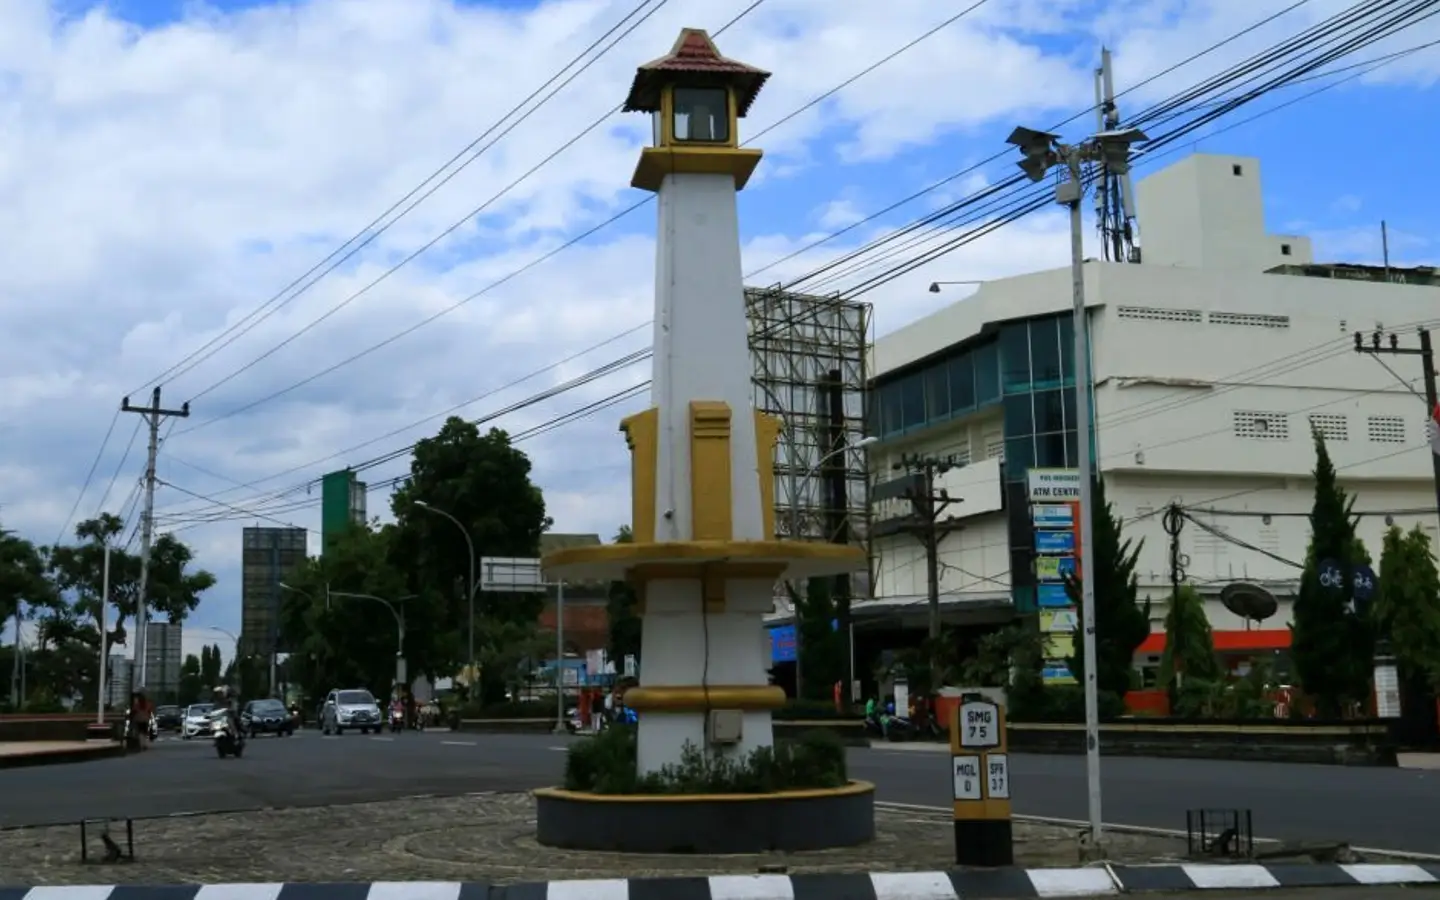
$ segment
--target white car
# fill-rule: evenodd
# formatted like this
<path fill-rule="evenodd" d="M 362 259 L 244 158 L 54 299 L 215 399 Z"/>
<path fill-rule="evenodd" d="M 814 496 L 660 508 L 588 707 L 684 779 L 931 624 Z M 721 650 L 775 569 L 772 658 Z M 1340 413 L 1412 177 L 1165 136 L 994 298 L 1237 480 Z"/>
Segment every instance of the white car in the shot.
<path fill-rule="evenodd" d="M 185 708 L 182 718 L 181 733 L 182 739 L 189 740 L 196 737 L 210 737 L 212 725 L 210 716 L 215 709 L 214 704 L 207 703 L 191 704 Z"/>
<path fill-rule="evenodd" d="M 367 689 L 330 691 L 321 712 L 320 728 L 324 735 L 341 734 L 348 729 L 355 729 L 366 735 L 372 731 L 380 732 L 384 721 L 377 701 Z"/>

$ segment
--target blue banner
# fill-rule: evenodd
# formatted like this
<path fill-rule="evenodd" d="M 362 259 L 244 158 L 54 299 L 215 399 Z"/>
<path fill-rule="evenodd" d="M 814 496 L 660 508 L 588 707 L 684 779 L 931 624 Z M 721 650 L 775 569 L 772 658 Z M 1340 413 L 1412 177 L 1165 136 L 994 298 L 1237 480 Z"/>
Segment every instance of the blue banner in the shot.
<path fill-rule="evenodd" d="M 1073 554 L 1075 546 L 1075 534 L 1070 531 L 1036 531 L 1035 536 L 1035 553 L 1043 555 L 1066 555 Z"/>
<path fill-rule="evenodd" d="M 1037 585 L 1037 605 L 1043 609 L 1067 608 L 1073 605 L 1066 591 L 1063 583 L 1048 583 Z"/>
<path fill-rule="evenodd" d="M 1037 529 L 1065 530 L 1073 529 L 1074 525 L 1073 509 L 1070 505 L 1036 504 L 1032 506 L 1032 521 Z"/>
<path fill-rule="evenodd" d="M 795 625 L 782 625 L 768 628 L 771 645 L 771 663 L 797 662 L 796 633 Z"/>

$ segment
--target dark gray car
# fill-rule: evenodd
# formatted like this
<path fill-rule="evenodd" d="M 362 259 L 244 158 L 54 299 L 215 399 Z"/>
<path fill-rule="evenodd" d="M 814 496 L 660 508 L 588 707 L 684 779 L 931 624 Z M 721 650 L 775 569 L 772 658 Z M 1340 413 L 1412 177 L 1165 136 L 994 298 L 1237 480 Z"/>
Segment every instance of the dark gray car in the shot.
<path fill-rule="evenodd" d="M 240 718 L 242 728 L 252 738 L 260 734 L 274 734 L 278 736 L 289 736 L 294 734 L 294 724 L 289 712 L 280 700 L 273 699 L 250 700 L 242 710 Z"/>

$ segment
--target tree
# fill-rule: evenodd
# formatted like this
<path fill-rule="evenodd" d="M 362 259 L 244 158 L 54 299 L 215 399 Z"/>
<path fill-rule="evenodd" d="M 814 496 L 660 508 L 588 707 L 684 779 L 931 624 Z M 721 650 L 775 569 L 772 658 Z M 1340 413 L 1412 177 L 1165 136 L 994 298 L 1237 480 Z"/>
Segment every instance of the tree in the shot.
<path fill-rule="evenodd" d="M 1310 520 L 1312 534 L 1292 615 L 1292 661 L 1303 690 L 1312 699 L 1320 716 L 1339 717 L 1351 703 L 1362 702 L 1369 694 L 1369 682 L 1373 659 L 1373 640 L 1367 621 L 1354 609 L 1353 574 L 1355 567 L 1370 564 L 1369 556 L 1355 532 L 1354 502 L 1338 484 L 1336 474 L 1322 435 L 1313 434 L 1316 455 L 1314 499 Z M 1321 585 L 1320 577 L 1321 562 L 1338 565 L 1342 574 L 1340 586 Z"/>
<path fill-rule="evenodd" d="M 833 580 L 826 578 L 811 578 L 807 580 L 803 599 L 790 583 L 785 585 L 796 613 L 796 630 L 799 647 L 798 658 L 801 691 L 804 698 L 829 701 L 832 697 L 833 685 L 844 677 L 845 656 L 848 651 L 848 641 L 840 635 L 836 626 L 836 609 L 832 592 Z M 912 690 L 921 693 L 924 686 L 912 683 Z"/>
<path fill-rule="evenodd" d="M 436 658 L 454 658 L 453 634 L 443 629 L 444 604 L 437 592 L 411 594 L 406 573 L 392 564 L 395 529 L 374 529 L 362 526 L 349 529 L 328 546 L 324 556 L 309 560 L 285 580 L 294 590 L 284 592 L 280 613 L 280 629 L 287 645 L 294 647 L 291 657 L 294 679 L 312 699 L 335 688 L 366 686 L 378 696 L 388 695 L 395 678 L 398 629 L 395 619 L 379 598 L 404 615 L 405 629 L 404 651 L 409 677 L 436 672 Z"/>
<path fill-rule="evenodd" d="M 512 445 L 508 433 L 494 428 L 482 435 L 474 424 L 451 416 L 436 436 L 416 443 L 408 477 L 391 498 L 397 533 L 391 548 L 393 566 L 406 572 L 409 591 L 419 594 L 434 593 L 441 601 L 433 649 L 449 648 L 449 658 L 432 658 L 437 670 L 448 674 L 458 669 L 466 654 L 470 614 L 468 579 L 472 565 L 465 537 L 452 521 L 416 505 L 419 500 L 454 517 L 468 534 L 477 556 L 537 557 L 540 536 L 550 525 L 541 491 L 530 481 L 531 461 Z M 514 642 L 517 629 L 534 629 L 544 604 L 543 594 L 519 593 L 476 597 L 477 641 L 489 640 L 489 646 L 477 646 L 477 656 L 507 654 L 498 641 Z M 481 670 L 480 692 L 489 701 L 503 697 L 506 675 Z M 441 641 L 439 631 L 451 637 Z"/>
<path fill-rule="evenodd" d="M 1150 603 L 1137 601 L 1138 585 L 1134 569 L 1143 544 L 1123 539 L 1121 524 L 1106 497 L 1103 479 L 1095 479 L 1092 490 L 1092 530 L 1094 573 L 1085 572 L 1066 580 L 1067 594 L 1083 617 L 1083 578 L 1094 578 L 1095 609 L 1094 614 L 1098 690 L 1122 696 L 1130 689 L 1135 652 L 1150 632 Z M 1068 660 L 1069 670 L 1080 683 L 1085 682 L 1082 637 L 1077 632 L 1074 653 Z"/>
<path fill-rule="evenodd" d="M 177 703 L 184 706 L 199 702 L 204 693 L 204 685 L 201 674 L 202 667 L 200 658 L 193 654 L 187 654 L 182 662 L 177 697 Z M 202 653 L 208 651 L 208 647 L 202 647 Z"/>
<path fill-rule="evenodd" d="M 211 689 L 224 683 L 222 679 L 222 661 L 220 649 L 218 645 L 203 646 L 199 664 L 199 676 L 202 687 Z"/>
<path fill-rule="evenodd" d="M 125 622 L 134 619 L 137 612 L 141 563 L 140 557 L 117 546 L 125 525 L 119 517 L 105 512 L 98 517 L 80 522 L 75 529 L 77 544 L 52 548 L 48 570 L 58 592 L 66 597 L 74 616 L 87 622 L 87 634 L 97 634 L 100 620 L 100 598 L 103 590 L 105 545 L 110 544 L 110 596 L 113 603 L 106 616 L 110 644 L 128 644 Z M 189 547 L 170 533 L 160 534 L 152 544 L 147 589 L 150 614 L 173 623 L 182 623 L 199 604 L 202 594 L 214 586 L 216 578 L 206 570 L 189 571 L 194 555 Z"/>
<path fill-rule="evenodd" d="M 1210 683 L 1220 676 L 1220 668 L 1215 655 L 1212 631 L 1205 611 L 1203 599 L 1192 585 L 1180 585 L 1177 595 L 1173 595 L 1165 621 L 1166 642 L 1159 669 L 1159 684 L 1169 695 L 1172 709 L 1176 708 L 1177 694 L 1181 683 L 1188 679 Z"/>
<path fill-rule="evenodd" d="M 642 635 L 642 618 L 637 614 L 638 598 L 633 587 L 626 580 L 611 581 L 607 597 L 607 616 L 609 627 L 609 655 L 616 667 L 617 672 L 622 672 L 626 656 L 633 655 L 638 662 L 640 658 Z M 614 539 L 614 543 L 633 543 L 633 534 L 629 526 L 621 526 Z"/>
<path fill-rule="evenodd" d="M 1413 530 L 1407 533 L 1394 526 L 1386 532 L 1381 556 L 1378 583 L 1371 614 L 1377 633 L 1388 636 L 1403 680 L 1422 683 L 1430 692 L 1440 691 L 1440 580 L 1429 536 L 1417 525 Z"/>
<path fill-rule="evenodd" d="M 17 630 L 25 605 L 43 602 L 53 594 L 53 589 L 46 579 L 43 553 L 33 544 L 0 526 L 0 629 L 10 620 L 15 619 Z"/>

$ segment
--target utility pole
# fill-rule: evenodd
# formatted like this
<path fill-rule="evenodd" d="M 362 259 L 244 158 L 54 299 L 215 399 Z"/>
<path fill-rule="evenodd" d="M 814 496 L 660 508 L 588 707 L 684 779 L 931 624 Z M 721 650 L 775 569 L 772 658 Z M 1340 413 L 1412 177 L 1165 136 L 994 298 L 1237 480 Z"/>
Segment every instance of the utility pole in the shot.
<path fill-rule="evenodd" d="M 1093 381 L 1090 371 L 1088 317 L 1086 309 L 1081 204 L 1085 192 L 1087 167 L 1103 166 L 1106 171 L 1122 178 L 1128 175 L 1132 144 L 1149 140 L 1140 129 L 1103 130 L 1077 144 L 1063 144 L 1057 135 L 1021 127 L 1017 127 L 1006 141 L 1020 150 L 1023 160 L 1017 164 L 1033 182 L 1042 181 L 1052 169 L 1059 168 L 1064 177 L 1056 184 L 1055 202 L 1068 208 L 1070 217 L 1072 302 L 1076 396 L 1078 457 L 1076 466 L 1080 480 L 1079 513 L 1082 637 L 1086 739 L 1087 798 L 1091 849 L 1103 855 L 1102 794 L 1100 767 L 1096 636 L 1094 543 L 1092 538 L 1094 480 L 1092 399 Z"/>
<path fill-rule="evenodd" d="M 137 598 L 136 626 L 137 630 L 136 654 L 139 664 L 138 686 L 143 689 L 147 683 L 147 651 L 148 611 L 147 596 L 150 560 L 153 536 L 154 498 L 160 422 L 169 417 L 189 418 L 189 402 L 184 403 L 178 411 L 161 408 L 161 389 L 158 385 L 152 390 L 150 406 L 140 407 L 131 405 L 129 397 L 123 397 L 121 411 L 141 414 L 149 428 L 147 462 L 145 473 L 145 502 L 142 520 L 141 568 Z"/>
<path fill-rule="evenodd" d="M 905 495 L 912 505 L 913 521 L 902 529 L 918 538 L 926 554 L 927 588 L 929 623 L 931 692 L 937 692 L 941 686 L 938 653 L 940 636 L 939 575 L 939 544 L 948 534 L 960 530 L 960 526 L 948 518 L 942 525 L 941 516 L 953 504 L 963 502 L 963 498 L 951 498 L 945 490 L 936 490 L 934 478 L 960 466 L 954 457 L 932 457 L 906 454 L 899 463 L 912 477 L 912 484 L 906 488 Z"/>
<path fill-rule="evenodd" d="M 1376 331 L 1371 334 L 1369 346 L 1365 344 L 1363 334 L 1358 331 L 1354 333 L 1355 352 L 1371 355 L 1383 364 L 1379 357 L 1386 355 L 1407 356 L 1420 356 L 1424 383 L 1424 401 L 1426 405 L 1430 431 L 1431 459 L 1434 478 L 1437 509 L 1440 509 L 1440 455 L 1433 451 L 1440 445 L 1433 431 L 1440 426 L 1436 421 L 1437 407 L 1440 403 L 1437 397 L 1437 377 L 1431 335 L 1428 329 L 1422 327 L 1417 329 L 1419 347 L 1413 348 L 1400 346 L 1399 336 L 1393 333 L 1388 334 L 1388 341 L 1382 344 L 1382 332 Z"/>
<path fill-rule="evenodd" d="M 1188 557 L 1182 552 L 1180 537 L 1184 527 L 1185 519 L 1184 512 L 1178 503 L 1172 502 L 1165 512 L 1162 521 L 1163 528 L 1170 539 L 1169 552 L 1169 571 L 1172 591 L 1171 598 L 1172 617 L 1179 604 L 1181 586 L 1185 579 Z M 1182 648 L 1170 646 L 1174 677 L 1167 691 L 1171 709 L 1175 708 L 1179 687 L 1183 680 L 1183 671 L 1184 661 L 1181 655 Z"/>

